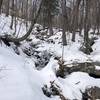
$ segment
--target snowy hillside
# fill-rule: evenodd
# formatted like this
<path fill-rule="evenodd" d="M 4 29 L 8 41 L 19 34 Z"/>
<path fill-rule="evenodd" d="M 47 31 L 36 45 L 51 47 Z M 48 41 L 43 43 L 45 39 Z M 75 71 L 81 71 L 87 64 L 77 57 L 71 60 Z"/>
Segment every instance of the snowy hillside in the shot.
<path fill-rule="evenodd" d="M 62 32 L 58 32 L 54 35 L 48 38 L 43 39 L 37 38 L 35 33 L 36 29 L 34 28 L 32 33 L 30 37 L 29 38 L 33 40 L 31 41 L 23 41 L 19 47 L 16 47 L 12 42 L 10 47 L 6 46 L 3 42 L 1 42 L 0 47 L 0 100 L 61 100 L 61 98 L 59 95 L 47 97 L 48 96 L 44 95 L 43 90 L 44 85 L 46 85 L 49 90 L 52 81 L 53 82 L 54 80 L 54 84 L 58 86 L 61 93 L 66 99 L 67 100 L 81 100 L 82 98 L 82 93 L 80 92 L 84 92 L 86 88 L 88 88 L 94 86 L 100 87 L 100 78 L 94 78 L 88 75 L 88 73 L 84 72 L 76 71 L 78 72 L 73 72 L 65 77 L 65 78 L 58 77 L 56 76 L 56 72 L 59 67 L 58 60 L 54 58 L 57 57 L 59 58 L 62 57 L 62 50 L 64 49 L 63 59 L 65 64 L 79 63 L 90 62 L 100 62 L 100 37 L 96 36 L 99 39 L 95 40 L 95 44 L 92 47 L 94 51 L 89 55 L 84 54 L 83 52 L 79 50 L 82 44 L 83 38 L 81 37 L 77 34 L 76 38 L 76 42 L 71 42 L 71 34 L 67 35 L 68 45 L 63 48 L 62 44 L 61 43 L 61 36 Z M 10 34 L 8 33 L 13 34 L 14 30 L 10 29 L 8 24 L 10 23 L 10 17 L 5 18 L 5 15 L 1 15 L 3 16 L 0 16 L 0 31 L 3 35 L 5 33 Z M 20 32 L 22 36 L 26 31 L 24 24 L 23 23 L 23 27 Z M 95 68 L 100 71 L 99 65 Z M 18 25 L 17 30 L 18 31 L 19 30 L 19 26 Z M 4 23 L 8 22 L 7 23 L 7 24 Z"/>

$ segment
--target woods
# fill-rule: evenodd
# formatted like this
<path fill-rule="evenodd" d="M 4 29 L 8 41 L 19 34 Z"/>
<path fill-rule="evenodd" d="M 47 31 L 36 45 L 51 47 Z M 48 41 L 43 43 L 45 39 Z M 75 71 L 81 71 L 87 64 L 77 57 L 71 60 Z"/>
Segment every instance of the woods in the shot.
<path fill-rule="evenodd" d="M 100 99 L 100 57 L 100 0 L 0 0 L 0 87 L 0 95 L 0 100 L 50 100 L 89 100 L 87 99 L 93 100 Z"/>
<path fill-rule="evenodd" d="M 10 15 L 12 16 L 11 20 L 11 24 L 10 28 L 12 29 L 14 24 L 15 28 L 15 34 L 16 32 L 16 17 L 23 18 L 27 23 L 27 21 L 31 21 L 31 24 L 29 29 L 25 35 L 19 38 L 15 38 L 11 37 L 8 38 L 9 41 L 18 42 L 25 40 L 30 34 L 33 28 L 35 23 L 39 23 L 43 25 L 45 29 L 45 27 L 47 27 L 49 31 L 49 35 L 53 35 L 53 27 L 63 28 L 62 40 L 64 46 L 65 45 L 67 44 L 66 35 L 66 31 L 68 31 L 72 33 L 72 41 L 75 42 L 75 37 L 78 30 L 79 34 L 82 34 L 82 30 L 84 30 L 84 44 L 87 49 L 91 48 L 88 43 L 89 40 L 88 33 L 90 29 L 93 29 L 94 31 L 93 35 L 94 34 L 99 34 L 99 26 L 100 28 L 99 22 L 99 18 L 96 16 L 99 16 L 100 9 L 99 5 L 100 1 L 99 0 L 93 1 L 95 0 L 88 0 L 90 1 L 84 0 L 78 0 L 74 1 L 70 0 L 57 0 L 53 1 L 45 0 L 36 0 L 32 1 L 24 0 L 26 1 L 20 0 L 22 1 L 15 0 L 7 1 L 7 3 L 6 4 L 6 0 L 1 0 L 0 3 L 1 1 L 0 5 L 2 13 L 6 13 L 7 16 Z M 87 54 L 88 54 L 91 52 L 88 50 L 86 50 Z M 13 22 L 14 20 L 15 22 L 15 23 Z M 97 33 L 96 31 L 97 29 Z M 63 20 L 60 20 L 61 19 Z"/>

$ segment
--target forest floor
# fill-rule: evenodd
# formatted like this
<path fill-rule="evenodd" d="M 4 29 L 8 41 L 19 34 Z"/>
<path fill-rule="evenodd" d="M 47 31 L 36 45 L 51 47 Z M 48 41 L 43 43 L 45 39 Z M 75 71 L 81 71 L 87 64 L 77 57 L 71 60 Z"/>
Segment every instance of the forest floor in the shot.
<path fill-rule="evenodd" d="M 67 46 L 63 47 L 61 43 L 61 36 L 62 32 L 61 32 L 56 29 L 54 29 L 55 34 L 49 38 L 45 36 L 43 37 L 39 34 L 37 33 L 36 28 L 35 26 L 30 37 L 31 41 L 23 41 L 19 47 L 16 47 L 12 42 L 10 47 L 6 46 L 3 42 L 0 45 L 0 100 L 61 100 L 59 96 L 51 96 L 50 98 L 44 95 L 42 88 L 45 84 L 49 87 L 51 86 L 50 82 L 54 81 L 59 87 L 59 88 L 64 96 L 66 98 L 70 100 L 80 100 L 82 99 L 82 95 L 81 91 L 84 92 L 86 88 L 88 88 L 94 86 L 100 87 L 100 79 L 97 79 L 89 76 L 88 73 L 82 72 L 74 72 L 68 75 L 64 78 L 57 77 L 56 74 L 56 70 L 59 68 L 58 61 L 54 58 L 57 57 L 59 58 L 62 57 L 62 50 L 63 52 L 63 59 L 65 64 L 79 63 L 84 62 L 100 62 L 100 37 L 95 35 L 90 35 L 90 38 L 91 37 L 95 36 L 97 39 L 92 47 L 93 48 L 93 52 L 89 55 L 87 55 L 80 51 L 79 49 L 81 46 L 83 41 L 83 37 L 80 37 L 77 32 L 76 37 L 76 42 L 71 42 L 71 34 L 66 33 L 67 35 Z M 0 34 L 13 34 L 14 30 L 9 29 L 10 23 L 10 17 L 5 17 L 5 15 L 1 15 L 0 18 Z M 25 25 L 23 24 L 22 23 L 20 32 L 22 36 L 26 31 Z M 19 30 L 20 24 L 22 22 L 18 21 L 17 32 L 18 34 Z M 95 66 L 96 70 L 100 70 L 100 66 Z"/>

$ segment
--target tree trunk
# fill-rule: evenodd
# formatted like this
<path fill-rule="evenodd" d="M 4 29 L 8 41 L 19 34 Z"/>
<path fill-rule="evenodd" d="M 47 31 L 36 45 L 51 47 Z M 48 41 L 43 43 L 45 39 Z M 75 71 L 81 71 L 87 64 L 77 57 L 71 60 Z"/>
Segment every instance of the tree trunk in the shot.
<path fill-rule="evenodd" d="M 80 19 L 79 28 L 80 30 L 79 35 L 82 36 L 82 30 L 84 26 L 84 0 L 82 0 L 82 9 L 80 13 L 82 13 L 80 15 Z"/>
<path fill-rule="evenodd" d="M 11 15 L 12 19 L 11 17 L 11 23 L 10 28 L 13 29 L 14 17 L 14 0 L 12 0 L 12 11 Z"/>
<path fill-rule="evenodd" d="M 1 13 L 1 9 L 3 1 L 4 0 L 0 0 L 0 15 Z"/>
<path fill-rule="evenodd" d="M 76 32 L 75 34 L 78 24 L 78 18 L 79 10 L 79 6 L 81 2 L 81 0 L 77 0 L 74 8 L 73 7 L 73 12 L 72 25 L 73 29 L 72 34 L 72 41 L 75 42 L 75 38 Z"/>
<path fill-rule="evenodd" d="M 8 0 L 6 2 L 6 14 L 7 18 L 9 14 L 9 5 L 10 1 Z"/>
<path fill-rule="evenodd" d="M 49 12 L 48 15 L 48 25 L 49 31 L 49 35 L 52 36 L 53 34 L 52 21 L 52 16 Z"/>
<path fill-rule="evenodd" d="M 86 48 L 86 54 L 90 54 L 90 47 L 91 49 L 89 42 L 89 33 L 88 35 L 89 27 L 89 21 L 88 23 L 89 19 L 88 21 L 89 16 L 88 18 L 89 8 L 89 1 L 91 0 L 85 0 L 85 12 L 84 25 L 84 44 Z"/>
<path fill-rule="evenodd" d="M 67 45 L 66 34 L 66 30 L 67 26 L 66 28 L 67 24 L 66 26 L 68 19 L 67 18 L 66 5 L 66 0 L 62 0 L 61 7 L 62 5 L 61 9 L 62 7 L 62 41 L 63 45 Z"/>

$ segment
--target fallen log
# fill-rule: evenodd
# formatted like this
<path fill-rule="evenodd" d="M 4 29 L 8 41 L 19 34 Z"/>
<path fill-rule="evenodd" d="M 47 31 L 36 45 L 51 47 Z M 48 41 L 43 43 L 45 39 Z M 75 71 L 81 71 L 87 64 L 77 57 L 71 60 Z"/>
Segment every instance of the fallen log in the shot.
<path fill-rule="evenodd" d="M 56 75 L 57 77 L 61 77 L 64 78 L 67 75 L 71 74 L 72 72 L 85 72 L 89 74 L 89 76 L 94 77 L 94 78 L 100 78 L 100 70 L 97 70 L 95 66 L 98 64 L 96 62 L 83 62 L 83 63 L 73 63 L 73 64 L 68 64 L 68 65 L 60 65 L 59 69 L 56 71 Z M 71 66 L 70 68 L 69 66 Z M 62 66 L 63 66 L 63 67 Z M 62 67 L 62 68 L 61 67 Z"/>

